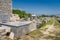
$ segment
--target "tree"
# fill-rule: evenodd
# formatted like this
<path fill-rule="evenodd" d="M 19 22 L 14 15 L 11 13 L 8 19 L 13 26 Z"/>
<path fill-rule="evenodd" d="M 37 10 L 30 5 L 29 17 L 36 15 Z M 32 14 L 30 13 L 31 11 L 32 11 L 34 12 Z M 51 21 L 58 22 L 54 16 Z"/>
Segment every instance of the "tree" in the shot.
<path fill-rule="evenodd" d="M 13 14 L 18 14 L 20 18 L 26 18 L 31 16 L 32 15 L 25 12 L 26 11 L 17 10 L 13 10 Z"/>
<path fill-rule="evenodd" d="M 41 17 L 48 17 L 48 15 L 42 14 Z"/>

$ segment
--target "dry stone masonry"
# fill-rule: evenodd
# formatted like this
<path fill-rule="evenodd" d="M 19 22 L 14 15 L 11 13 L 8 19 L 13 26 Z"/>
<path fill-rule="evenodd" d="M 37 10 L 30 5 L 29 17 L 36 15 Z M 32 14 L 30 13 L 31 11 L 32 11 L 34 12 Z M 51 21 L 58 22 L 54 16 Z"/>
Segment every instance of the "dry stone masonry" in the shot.
<path fill-rule="evenodd" d="M 0 40 L 4 40 L 5 39 L 5 35 L 6 33 L 4 28 L 0 27 Z"/>
<path fill-rule="evenodd" d="M 9 17 L 12 13 L 12 0 L 0 0 L 0 22 L 3 21 L 3 22 L 8 21 Z"/>

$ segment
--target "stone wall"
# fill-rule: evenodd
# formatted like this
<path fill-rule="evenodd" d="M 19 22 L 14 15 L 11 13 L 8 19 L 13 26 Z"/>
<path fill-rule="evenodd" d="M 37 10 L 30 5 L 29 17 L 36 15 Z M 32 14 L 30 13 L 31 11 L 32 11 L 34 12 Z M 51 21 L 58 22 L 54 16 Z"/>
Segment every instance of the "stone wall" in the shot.
<path fill-rule="evenodd" d="M 11 14 L 12 12 L 12 0 L 0 0 L 0 14 L 2 13 L 6 14 L 5 13 Z"/>
<path fill-rule="evenodd" d="M 5 38 L 6 30 L 4 28 L 0 27 L 0 40 L 4 40 Z"/>
<path fill-rule="evenodd" d="M 12 0 L 0 0 L 0 23 L 2 18 L 2 22 L 4 19 L 5 17 L 5 21 L 6 19 L 7 21 L 12 13 Z M 6 18 L 7 15 L 7 20 Z M 9 16 L 9 17 L 8 18 L 8 16 Z"/>

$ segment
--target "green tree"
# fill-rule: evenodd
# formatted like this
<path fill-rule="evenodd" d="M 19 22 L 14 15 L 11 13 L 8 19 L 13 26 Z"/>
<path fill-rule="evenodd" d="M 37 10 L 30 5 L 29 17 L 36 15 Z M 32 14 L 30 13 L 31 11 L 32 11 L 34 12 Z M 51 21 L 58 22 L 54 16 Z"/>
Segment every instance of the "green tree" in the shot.
<path fill-rule="evenodd" d="M 24 11 L 20 10 L 16 9 L 18 10 L 12 10 L 13 14 L 18 14 L 20 18 L 26 18 L 31 16 L 32 15 L 27 13 Z"/>

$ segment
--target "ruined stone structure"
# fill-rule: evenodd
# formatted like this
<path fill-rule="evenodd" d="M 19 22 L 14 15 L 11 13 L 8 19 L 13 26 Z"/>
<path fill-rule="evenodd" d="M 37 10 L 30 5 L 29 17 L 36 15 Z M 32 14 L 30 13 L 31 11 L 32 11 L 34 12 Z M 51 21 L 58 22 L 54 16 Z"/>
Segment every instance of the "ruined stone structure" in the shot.
<path fill-rule="evenodd" d="M 12 0 L 0 0 L 0 21 L 8 21 L 9 17 L 12 13 Z"/>
<path fill-rule="evenodd" d="M 0 13 L 4 13 L 5 14 L 6 13 L 11 14 L 12 12 L 12 0 L 0 0 Z"/>

